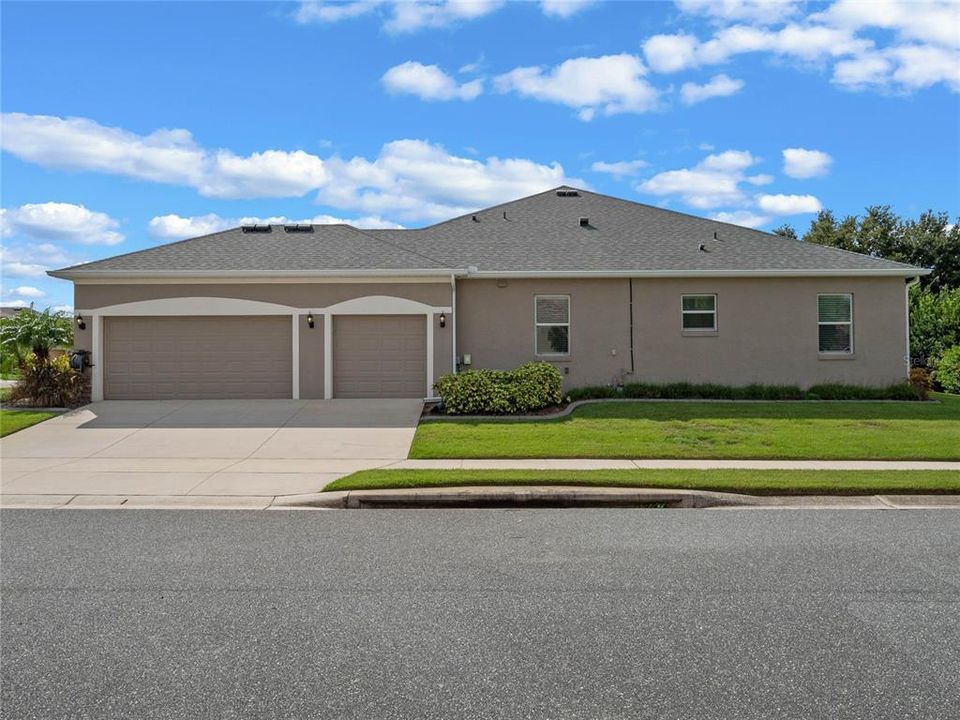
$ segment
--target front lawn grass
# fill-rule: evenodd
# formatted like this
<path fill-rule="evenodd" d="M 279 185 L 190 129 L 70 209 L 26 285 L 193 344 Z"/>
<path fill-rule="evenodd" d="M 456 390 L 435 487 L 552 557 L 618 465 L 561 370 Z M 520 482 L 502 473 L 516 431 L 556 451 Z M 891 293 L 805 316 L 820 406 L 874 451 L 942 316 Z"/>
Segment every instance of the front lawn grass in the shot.
<path fill-rule="evenodd" d="M 2 409 L 0 412 L 0 437 L 4 437 L 11 434 L 56 416 L 58 413 L 53 412 L 22 410 L 16 410 Z"/>
<path fill-rule="evenodd" d="M 556 420 L 504 420 L 424 422 L 419 426 L 410 453 L 410 458 L 670 458 L 693 459 L 809 459 L 960 460 L 960 396 L 934 394 L 935 402 L 609 402 L 581 406 L 570 416 Z"/>
<path fill-rule="evenodd" d="M 626 470 L 373 470 L 361 471 L 337 480 L 326 486 L 323 491 L 398 488 L 494 485 L 570 485 L 694 489 L 764 495 L 839 494 L 960 493 L 960 471 L 853 471 L 761 470 L 717 469 L 709 470 L 662 469 Z"/>

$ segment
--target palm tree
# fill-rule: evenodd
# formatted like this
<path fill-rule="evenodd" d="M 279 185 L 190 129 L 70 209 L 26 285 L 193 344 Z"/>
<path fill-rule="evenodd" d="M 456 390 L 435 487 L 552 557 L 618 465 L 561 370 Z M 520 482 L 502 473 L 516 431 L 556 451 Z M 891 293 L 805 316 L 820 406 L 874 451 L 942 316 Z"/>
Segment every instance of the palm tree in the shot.
<path fill-rule="evenodd" d="M 18 364 L 23 364 L 25 351 L 33 354 L 38 361 L 45 362 L 49 360 L 51 349 L 58 347 L 70 347 L 73 342 L 73 323 L 68 314 L 47 308 L 42 311 L 36 311 L 32 306 L 21 310 L 11 317 L 0 320 L 0 348 L 5 354 L 10 353 L 18 359 Z"/>

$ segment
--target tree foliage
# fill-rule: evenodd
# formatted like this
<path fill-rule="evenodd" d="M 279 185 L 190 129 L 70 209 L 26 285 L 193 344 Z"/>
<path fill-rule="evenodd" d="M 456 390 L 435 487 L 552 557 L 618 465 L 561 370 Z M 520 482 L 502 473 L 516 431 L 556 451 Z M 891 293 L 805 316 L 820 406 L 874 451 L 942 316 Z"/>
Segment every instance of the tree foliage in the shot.
<path fill-rule="evenodd" d="M 952 346 L 960 344 L 960 288 L 945 288 L 936 293 L 915 286 L 910 292 L 910 346 L 912 362 L 917 365 L 933 367 L 946 350 Z"/>
<path fill-rule="evenodd" d="M 921 278 L 921 286 L 936 292 L 943 288 L 960 287 L 960 221 L 951 225 L 948 213 L 929 210 L 921 214 L 917 220 L 901 218 L 887 205 L 869 206 L 863 216 L 848 216 L 839 221 L 829 209 L 819 212 L 802 239 L 809 242 L 932 269 L 932 273 Z"/>
<path fill-rule="evenodd" d="M 58 347 L 70 347 L 73 342 L 73 325 L 71 317 L 65 313 L 53 311 L 50 307 L 38 312 L 32 306 L 19 311 L 11 317 L 0 319 L 0 349 L 5 355 L 9 354 L 15 356 L 21 365 L 25 360 L 27 355 L 32 354 L 36 359 L 44 362 L 49 360 L 51 349 Z"/>

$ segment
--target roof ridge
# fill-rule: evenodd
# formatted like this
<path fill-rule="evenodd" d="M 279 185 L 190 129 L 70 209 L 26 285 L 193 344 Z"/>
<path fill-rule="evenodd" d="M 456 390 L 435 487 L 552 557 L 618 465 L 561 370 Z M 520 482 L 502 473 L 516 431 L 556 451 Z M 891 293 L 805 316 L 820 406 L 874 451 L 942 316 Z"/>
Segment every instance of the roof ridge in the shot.
<path fill-rule="evenodd" d="M 560 185 L 543 191 L 493 205 L 475 210 L 420 228 L 410 228 L 417 231 L 431 229 L 456 221 L 481 212 L 488 212 L 499 208 L 508 205 L 555 192 L 563 188 L 575 190 L 582 192 L 590 192 L 568 185 Z"/>

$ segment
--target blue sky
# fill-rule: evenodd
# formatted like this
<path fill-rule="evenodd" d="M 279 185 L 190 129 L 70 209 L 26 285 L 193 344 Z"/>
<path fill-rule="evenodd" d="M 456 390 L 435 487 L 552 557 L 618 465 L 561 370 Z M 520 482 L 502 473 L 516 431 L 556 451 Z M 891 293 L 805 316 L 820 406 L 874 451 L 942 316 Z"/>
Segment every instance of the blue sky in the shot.
<path fill-rule="evenodd" d="M 2 2 L 2 304 L 72 305 L 70 284 L 45 277 L 45 270 L 197 235 L 254 218 L 414 227 L 564 183 L 769 230 L 786 221 L 803 231 L 820 206 L 842 214 L 861 212 L 868 204 L 888 204 L 909 217 L 931 208 L 957 214 L 960 177 L 960 5 L 952 2 L 750 2 L 746 0 L 611 3 L 552 0 L 519 3 L 437 2 L 258 3 L 84 3 Z"/>

